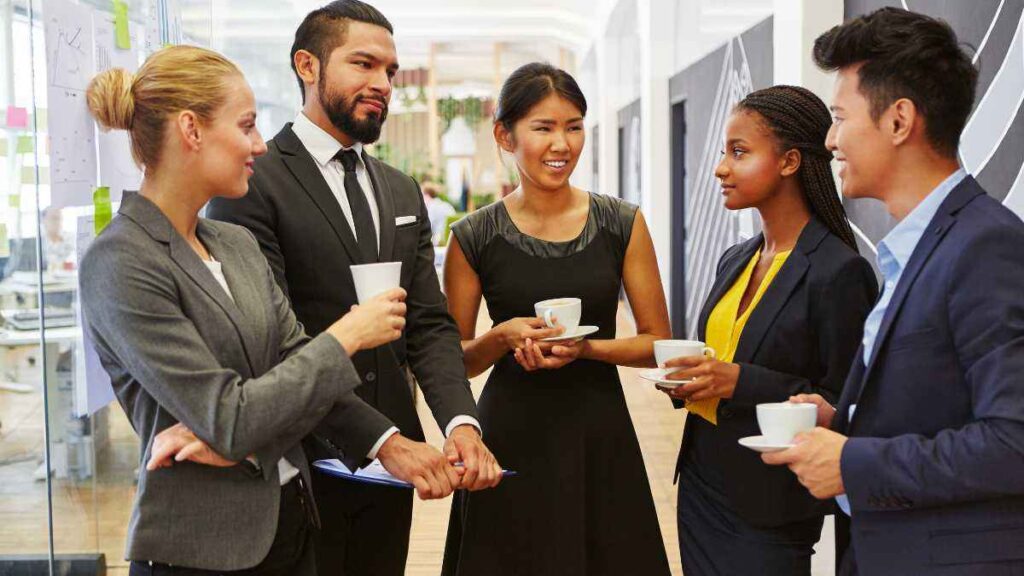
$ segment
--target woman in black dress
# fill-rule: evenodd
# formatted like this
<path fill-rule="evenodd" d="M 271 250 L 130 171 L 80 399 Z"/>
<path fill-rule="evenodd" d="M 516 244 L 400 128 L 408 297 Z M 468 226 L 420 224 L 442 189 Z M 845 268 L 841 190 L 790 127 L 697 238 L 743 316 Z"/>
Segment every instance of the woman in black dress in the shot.
<path fill-rule="evenodd" d="M 615 365 L 653 367 L 653 341 L 670 336 L 668 316 L 653 246 L 645 221 L 634 205 L 573 188 L 568 182 L 584 144 L 585 99 L 572 76 L 552 66 L 534 63 L 519 68 L 501 90 L 494 130 L 497 145 L 515 157 L 521 184 L 510 196 L 456 223 L 445 263 L 445 285 L 451 312 L 461 331 L 467 369 L 472 377 L 494 366 L 478 404 L 484 434 L 499 462 L 520 474 L 492 490 L 458 494 L 453 505 L 443 575 L 662 576 L 670 572 L 639 445 L 628 412 Z M 537 342 L 562 332 L 550 330 L 534 314 L 534 303 L 563 296 L 582 299 L 582 325 L 596 325 L 599 331 L 580 342 Z M 620 288 L 624 286 L 636 319 L 637 337 L 614 339 Z M 478 337 L 475 328 L 481 297 L 485 298 L 495 327 Z"/>

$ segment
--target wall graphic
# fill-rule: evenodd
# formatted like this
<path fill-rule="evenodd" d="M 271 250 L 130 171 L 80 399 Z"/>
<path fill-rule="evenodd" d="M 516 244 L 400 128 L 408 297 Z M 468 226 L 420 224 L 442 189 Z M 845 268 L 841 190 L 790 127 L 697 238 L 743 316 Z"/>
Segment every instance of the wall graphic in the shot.
<path fill-rule="evenodd" d="M 967 1 L 945 0 L 847 0 L 845 4 L 845 18 L 853 18 L 885 6 L 897 6 L 946 20 L 953 27 L 962 43 L 972 52 L 974 61 L 979 70 L 979 82 L 974 109 L 961 139 L 960 160 L 967 171 L 974 175 L 991 196 L 1002 201 L 1018 214 L 1024 216 L 1024 91 L 1024 0 L 973 0 Z M 861 252 L 872 260 L 874 247 L 894 225 L 881 203 L 873 200 L 845 200 L 847 210 L 862 239 L 870 242 L 870 250 Z"/>
<path fill-rule="evenodd" d="M 673 328 L 677 337 L 696 336 L 699 311 L 713 284 L 717 262 L 727 248 L 742 239 L 751 237 L 759 227 L 756 212 L 748 210 L 733 212 L 724 209 L 719 185 L 714 173 L 722 149 L 724 126 L 733 106 L 749 92 L 770 86 L 773 78 L 773 25 L 771 17 L 729 41 L 726 45 L 679 73 L 670 80 L 670 98 L 673 103 L 685 101 L 685 166 L 672 166 L 673 170 L 685 169 L 684 190 L 672 190 L 673 226 L 684 225 L 676 220 L 678 214 L 685 214 L 686 235 L 683 247 L 673 243 L 671 257 L 673 267 L 685 262 L 684 287 L 678 287 L 673 281 L 673 291 L 685 290 L 685 299 L 674 295 L 672 302 L 686 301 L 686 311 L 673 309 Z M 686 205 L 679 211 L 678 201 Z"/>

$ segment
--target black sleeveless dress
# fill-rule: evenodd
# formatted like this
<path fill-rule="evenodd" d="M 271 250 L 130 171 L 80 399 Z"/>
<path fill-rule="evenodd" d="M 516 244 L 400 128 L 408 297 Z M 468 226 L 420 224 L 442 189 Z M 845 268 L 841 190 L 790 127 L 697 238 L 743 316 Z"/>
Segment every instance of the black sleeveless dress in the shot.
<path fill-rule="evenodd" d="M 455 494 L 442 573 L 446 576 L 658 576 L 671 574 L 645 469 L 615 365 L 580 359 L 558 370 L 524 371 L 509 353 L 496 363 L 479 400 L 479 413 L 485 441 L 504 467 L 520 473 L 491 490 Z M 614 198 L 591 194 L 588 221 L 580 237 L 565 243 L 546 242 L 518 232 L 501 201 L 474 213 L 457 223 L 452 230 L 481 282 L 483 294 L 495 325 L 515 317 L 534 317 L 534 302 L 559 297 L 580 297 L 583 302 L 581 325 L 598 325 L 594 339 L 614 339 L 624 257 L 637 208 Z"/>

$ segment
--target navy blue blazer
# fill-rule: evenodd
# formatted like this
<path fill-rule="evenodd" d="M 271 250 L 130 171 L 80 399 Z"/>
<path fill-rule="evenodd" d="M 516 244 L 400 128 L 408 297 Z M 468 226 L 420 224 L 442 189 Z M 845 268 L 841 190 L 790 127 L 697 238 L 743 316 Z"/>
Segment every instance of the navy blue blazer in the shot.
<path fill-rule="evenodd" d="M 792 394 L 819 393 L 832 402 L 837 402 L 847 377 L 853 355 L 860 344 L 864 321 L 877 298 L 877 280 L 868 262 L 813 216 L 801 233 L 795 248 L 749 317 L 732 360 L 740 366 L 740 374 L 733 398 L 719 402 L 717 427 L 701 429 L 713 446 L 707 451 L 711 461 L 701 461 L 720 468 L 725 494 L 733 510 L 754 526 L 778 526 L 830 513 L 831 505 L 814 499 L 787 468 L 766 466 L 757 453 L 738 445 L 740 437 L 760 435 L 754 407 L 760 403 L 786 401 Z M 699 339 L 706 340 L 706 327 L 711 311 L 738 278 L 763 242 L 762 234 L 728 249 L 719 262 L 716 279 L 699 318 Z M 685 462 L 697 417 L 687 419 L 676 472 Z"/>
<path fill-rule="evenodd" d="M 988 194 L 969 176 L 944 201 L 914 251 L 889 304 L 867 367 L 859 351 L 840 403 L 834 428 L 850 437 L 842 453 L 842 476 L 852 508 L 852 546 L 861 575 L 995 575 L 1024 573 L 1024 222 Z M 848 418 L 851 404 L 857 407 L 851 422 Z"/>

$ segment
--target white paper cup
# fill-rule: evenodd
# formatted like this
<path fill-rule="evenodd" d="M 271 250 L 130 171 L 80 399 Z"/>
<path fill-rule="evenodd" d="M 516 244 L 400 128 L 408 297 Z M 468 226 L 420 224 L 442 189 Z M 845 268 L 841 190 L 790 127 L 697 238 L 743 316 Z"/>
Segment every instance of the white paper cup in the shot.
<path fill-rule="evenodd" d="M 556 298 L 535 303 L 535 311 L 538 317 L 543 319 L 548 327 L 553 328 L 561 325 L 565 330 L 563 334 L 572 334 L 578 329 L 582 310 L 582 301 L 578 298 Z"/>
<path fill-rule="evenodd" d="M 362 304 L 382 293 L 400 286 L 401 262 L 391 262 L 355 265 L 350 266 L 357 294 L 358 303 Z"/>
<path fill-rule="evenodd" d="M 756 406 L 757 421 L 764 439 L 771 444 L 790 444 L 797 433 L 811 430 L 815 427 L 817 418 L 817 407 L 810 403 L 800 403 L 781 402 L 777 403 L 763 403 Z"/>
<path fill-rule="evenodd" d="M 704 342 L 692 340 L 659 340 L 654 342 L 654 349 L 656 361 L 659 367 L 663 367 L 665 363 L 674 358 L 699 356 L 714 357 L 716 353 L 712 348 L 706 346 Z"/>

